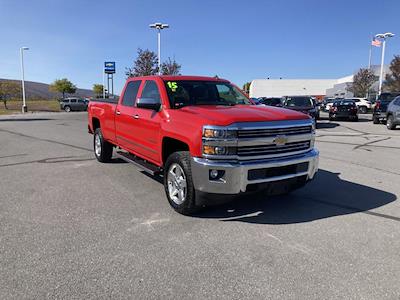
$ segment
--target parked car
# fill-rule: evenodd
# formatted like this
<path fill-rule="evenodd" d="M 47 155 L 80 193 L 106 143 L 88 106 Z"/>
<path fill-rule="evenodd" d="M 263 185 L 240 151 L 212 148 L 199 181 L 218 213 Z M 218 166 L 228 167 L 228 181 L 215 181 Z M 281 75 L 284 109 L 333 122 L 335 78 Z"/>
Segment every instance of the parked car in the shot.
<path fill-rule="evenodd" d="M 326 98 L 321 104 L 320 109 L 324 111 L 329 112 L 330 107 L 335 100 L 336 102 L 336 99 L 332 98 Z"/>
<path fill-rule="evenodd" d="M 387 112 L 387 108 L 390 102 L 395 98 L 400 95 L 400 93 L 381 93 L 381 95 L 379 96 L 375 106 L 373 110 L 373 124 L 378 124 L 386 120 Z"/>
<path fill-rule="evenodd" d="M 282 98 L 274 97 L 269 98 L 267 97 L 261 97 L 260 99 L 260 103 L 261 103 L 268 106 L 282 107 Z"/>
<path fill-rule="evenodd" d="M 395 129 L 397 125 L 400 125 L 400 96 L 399 96 L 389 103 L 387 110 L 387 115 L 386 117 L 387 121 L 386 125 L 389 130 L 391 130 Z"/>
<path fill-rule="evenodd" d="M 346 99 L 341 100 L 335 101 L 330 109 L 329 114 L 329 120 L 342 119 L 346 119 L 356 121 L 358 121 L 358 109 L 355 102 L 352 100 Z"/>
<path fill-rule="evenodd" d="M 353 100 L 355 103 L 357 107 L 359 112 L 363 114 L 364 114 L 368 112 L 368 110 L 371 110 L 372 106 L 372 104 L 368 99 L 364 98 L 350 98 L 346 100 Z"/>
<path fill-rule="evenodd" d="M 86 111 L 88 107 L 88 104 L 89 102 L 83 99 L 70 97 L 69 98 L 65 98 L 60 101 L 60 109 L 66 111 L 66 112 L 75 111 Z"/>
<path fill-rule="evenodd" d="M 217 199 L 226 199 L 226 197 L 213 197 L 213 195 L 233 195 L 259 190 L 267 194 L 285 194 L 304 185 L 313 178 L 318 168 L 319 151 L 314 148 L 315 132 L 315 123 L 305 114 L 290 110 L 259 105 L 251 105 L 249 99 L 237 87 L 226 80 L 210 77 L 184 76 L 148 76 L 128 78 L 119 101 L 111 99 L 94 99 L 89 103 L 88 116 L 88 129 L 93 135 L 94 154 L 99 162 L 107 162 L 111 160 L 114 147 L 118 148 L 115 155 L 122 159 L 137 165 L 143 170 L 151 174 L 163 174 L 165 192 L 170 205 L 179 213 L 190 214 L 209 201 L 216 203 Z"/>
<path fill-rule="evenodd" d="M 262 103 L 260 102 L 260 98 L 256 98 L 252 97 L 253 98 L 249 98 L 249 99 L 251 103 L 251 104 L 256 105 L 261 105 Z"/>
<path fill-rule="evenodd" d="M 282 103 L 282 107 L 293 110 L 297 111 L 302 112 L 309 115 L 315 120 L 319 119 L 319 111 L 316 106 L 316 103 L 311 97 L 307 96 L 284 96 L 283 99 Z"/>

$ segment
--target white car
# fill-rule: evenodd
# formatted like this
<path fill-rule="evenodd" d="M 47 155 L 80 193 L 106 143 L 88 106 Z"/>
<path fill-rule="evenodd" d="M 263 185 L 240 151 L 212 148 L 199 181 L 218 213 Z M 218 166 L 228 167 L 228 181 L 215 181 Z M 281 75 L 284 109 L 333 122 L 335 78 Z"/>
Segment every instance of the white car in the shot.
<path fill-rule="evenodd" d="M 372 107 L 372 103 L 366 99 L 364 98 L 350 98 L 345 100 L 352 100 L 355 102 L 359 112 L 364 114 L 368 112 L 369 109 L 370 111 Z"/>

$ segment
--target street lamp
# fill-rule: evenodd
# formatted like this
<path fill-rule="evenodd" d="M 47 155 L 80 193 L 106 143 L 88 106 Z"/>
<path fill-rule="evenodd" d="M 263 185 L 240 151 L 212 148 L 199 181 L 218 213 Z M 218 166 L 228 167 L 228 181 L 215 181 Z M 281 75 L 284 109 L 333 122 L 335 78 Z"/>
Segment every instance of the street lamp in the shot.
<path fill-rule="evenodd" d="M 383 40 L 382 50 L 381 61 L 381 67 L 379 81 L 379 86 L 378 95 L 380 95 L 382 91 L 383 75 L 383 70 L 385 51 L 386 39 L 389 38 L 393 37 L 396 35 L 390 32 L 386 32 L 388 33 L 378 34 L 376 34 L 375 37 L 379 39 Z"/>
<path fill-rule="evenodd" d="M 20 58 L 21 64 L 22 82 L 22 92 L 23 100 L 22 113 L 28 112 L 27 111 L 26 101 L 25 90 L 24 73 L 24 66 L 23 51 L 25 50 L 29 50 L 29 48 L 27 47 L 21 47 L 20 50 Z"/>
<path fill-rule="evenodd" d="M 160 38 L 161 34 L 161 30 L 164 29 L 169 28 L 169 24 L 155 23 L 149 25 L 150 28 L 157 29 L 158 33 L 158 74 L 161 75 L 161 42 Z"/>

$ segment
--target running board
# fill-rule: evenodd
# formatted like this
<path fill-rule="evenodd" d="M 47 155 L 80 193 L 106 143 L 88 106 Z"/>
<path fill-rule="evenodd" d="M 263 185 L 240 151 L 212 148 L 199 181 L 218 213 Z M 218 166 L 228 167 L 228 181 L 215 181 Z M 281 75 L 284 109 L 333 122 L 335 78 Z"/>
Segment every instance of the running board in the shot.
<path fill-rule="evenodd" d="M 161 168 L 158 167 L 140 158 L 129 153 L 128 152 L 116 151 L 115 156 L 127 162 L 131 163 L 135 165 L 142 170 L 149 174 L 153 176 L 161 172 Z"/>

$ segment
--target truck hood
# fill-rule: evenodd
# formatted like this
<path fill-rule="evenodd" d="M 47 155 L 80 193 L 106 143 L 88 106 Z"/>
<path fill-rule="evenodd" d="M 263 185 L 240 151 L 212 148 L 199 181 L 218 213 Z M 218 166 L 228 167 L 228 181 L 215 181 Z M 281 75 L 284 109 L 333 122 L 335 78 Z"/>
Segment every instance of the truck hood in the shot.
<path fill-rule="evenodd" d="M 237 122 L 251 122 L 274 121 L 308 119 L 308 116 L 299 112 L 287 109 L 276 107 L 267 106 L 249 105 L 221 106 L 216 105 L 212 106 L 187 106 L 180 109 L 180 111 L 195 115 L 208 120 L 208 124 L 219 125 L 228 125 Z"/>

